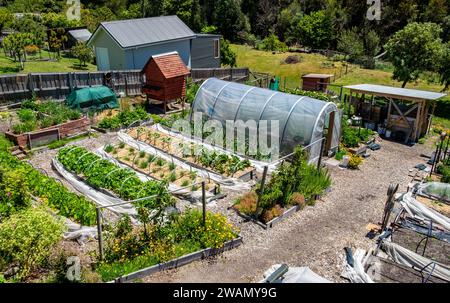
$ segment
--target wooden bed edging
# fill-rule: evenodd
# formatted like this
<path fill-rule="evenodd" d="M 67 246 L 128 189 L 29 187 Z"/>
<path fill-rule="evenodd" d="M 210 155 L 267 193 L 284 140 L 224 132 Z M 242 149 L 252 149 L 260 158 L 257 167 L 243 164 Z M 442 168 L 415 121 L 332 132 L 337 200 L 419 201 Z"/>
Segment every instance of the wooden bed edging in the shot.
<path fill-rule="evenodd" d="M 195 261 L 204 259 L 209 257 L 214 256 L 237 247 L 242 244 L 242 237 L 237 238 L 226 242 L 222 248 L 209 248 L 188 254 L 172 260 L 162 263 L 151 266 L 115 279 L 107 283 L 122 283 L 131 282 L 134 280 L 146 277 L 155 273 L 163 271 L 180 267 L 186 265 Z"/>
<path fill-rule="evenodd" d="M 252 217 L 242 213 L 236 210 L 237 214 L 243 218 L 252 222 L 260 226 L 265 229 L 273 228 L 274 226 L 292 215 L 302 209 L 301 206 L 296 205 L 290 208 L 284 212 L 281 216 L 277 217 L 266 223 L 264 223 Z"/>

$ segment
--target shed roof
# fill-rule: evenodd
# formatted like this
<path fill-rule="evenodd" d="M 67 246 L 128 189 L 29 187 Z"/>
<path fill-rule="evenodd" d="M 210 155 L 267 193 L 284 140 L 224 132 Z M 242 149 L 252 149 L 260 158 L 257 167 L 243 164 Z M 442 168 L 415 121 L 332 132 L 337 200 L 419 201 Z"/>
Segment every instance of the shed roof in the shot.
<path fill-rule="evenodd" d="M 195 33 L 180 19 L 176 16 L 159 16 L 161 17 L 156 17 L 136 19 L 102 22 L 92 36 L 91 40 L 93 39 L 97 32 L 101 27 L 110 34 L 113 39 L 123 48 L 135 47 L 159 43 L 166 41 L 195 38 Z"/>
<path fill-rule="evenodd" d="M 75 29 L 77 30 L 72 30 L 68 31 L 68 35 L 69 34 L 74 38 L 79 41 L 86 42 L 84 41 L 88 41 L 92 34 L 89 30 L 85 29 Z"/>
<path fill-rule="evenodd" d="M 154 61 L 158 68 L 166 79 L 168 79 L 181 76 L 185 76 L 190 74 L 190 72 L 182 60 L 177 52 L 172 52 L 170 53 L 166 53 L 152 56 L 148 61 L 141 72 L 144 72 L 149 64 Z"/>
<path fill-rule="evenodd" d="M 316 74 L 310 73 L 312 74 L 307 74 L 302 76 L 302 78 L 312 78 L 327 79 L 332 77 L 335 75 L 329 74 Z"/>
<path fill-rule="evenodd" d="M 351 85 L 344 87 L 353 91 L 375 95 L 384 96 L 390 97 L 403 100 L 436 100 L 446 96 L 446 94 L 442 93 L 438 93 L 429 91 L 410 89 L 394 87 L 390 86 L 379 85 L 367 84 L 361 84 L 357 85 Z"/>

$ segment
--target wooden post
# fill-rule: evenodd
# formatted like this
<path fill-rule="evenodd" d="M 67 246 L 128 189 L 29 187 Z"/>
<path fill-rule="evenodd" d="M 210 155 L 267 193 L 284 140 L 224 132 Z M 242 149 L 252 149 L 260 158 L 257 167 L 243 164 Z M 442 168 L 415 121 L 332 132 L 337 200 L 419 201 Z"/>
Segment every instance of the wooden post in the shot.
<path fill-rule="evenodd" d="M 263 174 L 259 191 L 258 192 L 257 202 L 256 205 L 256 212 L 255 217 L 259 216 L 258 215 L 259 210 L 259 206 L 262 195 L 264 191 L 264 188 L 266 181 L 268 170 L 268 166 L 264 166 Z"/>
<path fill-rule="evenodd" d="M 326 146 L 326 150 L 328 151 L 331 149 L 331 145 L 333 136 L 334 126 L 335 116 L 335 112 L 331 112 L 330 115 L 329 119 L 329 123 Z"/>
<path fill-rule="evenodd" d="M 318 171 L 320 171 L 322 159 L 324 151 L 325 140 L 326 139 L 322 138 L 321 146 L 320 148 L 320 152 L 317 168 Z"/>
<path fill-rule="evenodd" d="M 102 229 L 102 225 L 101 212 L 100 208 L 97 207 L 96 209 L 97 217 L 97 228 L 98 234 L 99 252 L 100 260 L 103 260 L 104 256 L 103 246 Z"/>
<path fill-rule="evenodd" d="M 206 196 L 205 181 L 202 181 L 201 185 L 202 189 L 202 211 L 203 211 L 202 215 L 202 219 L 203 227 L 206 227 Z"/>

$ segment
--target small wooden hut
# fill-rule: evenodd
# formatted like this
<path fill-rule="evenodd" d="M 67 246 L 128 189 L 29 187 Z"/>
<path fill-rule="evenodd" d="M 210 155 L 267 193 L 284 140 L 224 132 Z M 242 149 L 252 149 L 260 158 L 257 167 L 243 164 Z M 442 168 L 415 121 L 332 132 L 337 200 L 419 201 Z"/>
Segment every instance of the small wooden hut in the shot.
<path fill-rule="evenodd" d="M 176 51 L 171 53 L 162 54 L 151 56 L 141 72 L 145 74 L 146 80 L 142 90 L 147 96 L 148 101 L 149 99 L 156 100 L 163 104 L 164 108 L 164 113 L 166 113 L 169 105 L 171 103 L 181 99 L 183 108 L 184 110 L 184 99 L 186 95 L 186 76 L 191 73 Z"/>
<path fill-rule="evenodd" d="M 306 91 L 315 91 L 326 92 L 328 86 L 331 82 L 331 80 L 334 75 L 328 74 L 307 74 L 302 76 L 302 89 Z"/>

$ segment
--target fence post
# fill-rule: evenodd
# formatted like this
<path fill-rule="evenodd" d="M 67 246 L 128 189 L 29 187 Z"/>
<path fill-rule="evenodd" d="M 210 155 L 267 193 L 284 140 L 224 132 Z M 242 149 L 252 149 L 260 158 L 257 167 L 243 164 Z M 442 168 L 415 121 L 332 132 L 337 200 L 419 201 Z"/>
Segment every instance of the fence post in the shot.
<path fill-rule="evenodd" d="M 203 210 L 202 217 L 203 227 L 207 228 L 206 227 L 206 198 L 205 185 L 205 181 L 202 181 L 201 185 L 202 189 L 202 212 Z"/>
<path fill-rule="evenodd" d="M 103 251 L 103 247 L 102 228 L 101 211 L 99 207 L 96 208 L 97 218 L 97 230 L 98 234 L 99 252 L 100 260 L 103 260 L 104 256 Z"/>
<path fill-rule="evenodd" d="M 322 138 L 320 150 L 320 153 L 317 167 L 318 171 L 320 171 L 322 159 L 323 154 L 324 150 L 325 138 Z"/>
<path fill-rule="evenodd" d="M 263 194 L 266 181 L 268 170 L 268 165 L 264 166 L 263 174 L 259 191 L 258 190 L 258 194 L 256 206 L 256 217 L 258 216 L 260 200 L 261 200 L 262 194 Z"/>
<path fill-rule="evenodd" d="M 31 72 L 29 75 L 28 73 L 28 88 L 31 94 L 31 96 L 33 95 L 34 91 L 33 80 Z"/>

